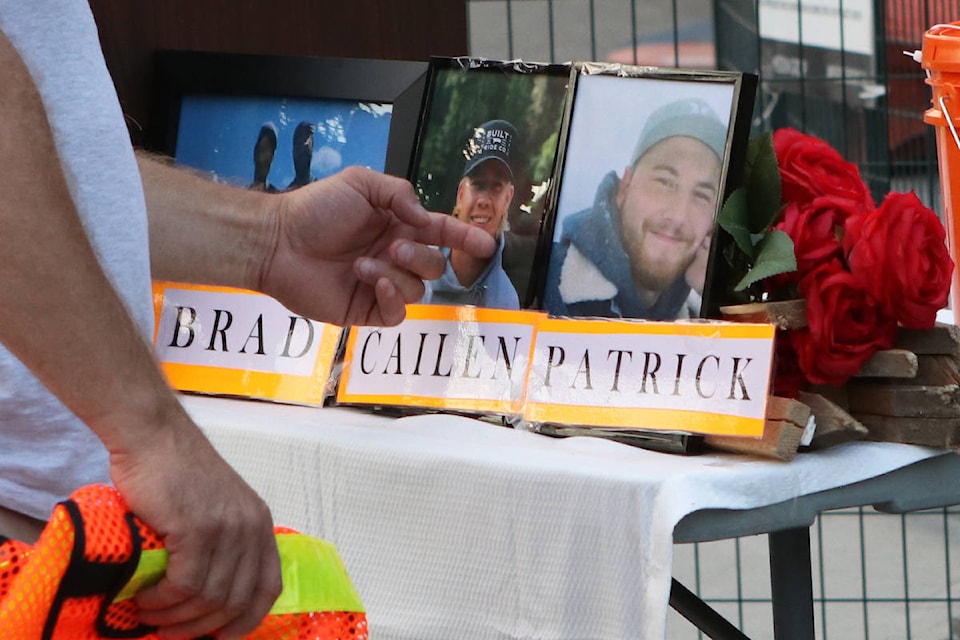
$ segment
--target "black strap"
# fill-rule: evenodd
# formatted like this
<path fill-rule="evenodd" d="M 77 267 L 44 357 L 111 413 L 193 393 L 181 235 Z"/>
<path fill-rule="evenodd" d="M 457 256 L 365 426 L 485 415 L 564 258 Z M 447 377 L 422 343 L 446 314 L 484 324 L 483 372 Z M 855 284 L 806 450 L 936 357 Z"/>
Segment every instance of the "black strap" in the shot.
<path fill-rule="evenodd" d="M 105 638 L 140 638 L 157 628 L 140 624 L 133 628 L 118 628 L 110 626 L 106 620 L 106 615 L 114 599 L 134 574 L 140 559 L 142 548 L 142 541 L 132 515 L 128 513 L 124 519 L 130 533 L 132 544 L 132 551 L 128 559 L 122 562 L 90 562 L 85 557 L 86 538 L 83 519 L 78 506 L 74 501 L 68 500 L 61 503 L 68 513 L 74 528 L 74 543 L 69 564 L 51 606 L 44 629 L 43 640 L 50 640 L 67 599 L 95 596 L 103 596 L 95 626 L 98 634 Z"/>

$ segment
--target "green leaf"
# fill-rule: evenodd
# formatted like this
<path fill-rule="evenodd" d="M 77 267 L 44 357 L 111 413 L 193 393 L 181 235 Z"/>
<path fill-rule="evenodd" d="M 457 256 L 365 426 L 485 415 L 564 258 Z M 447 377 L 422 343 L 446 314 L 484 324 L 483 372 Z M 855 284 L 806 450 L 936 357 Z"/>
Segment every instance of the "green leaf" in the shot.
<path fill-rule="evenodd" d="M 789 235 L 780 230 L 773 230 L 765 236 L 757 246 L 757 255 L 754 265 L 735 287 L 735 291 L 742 291 L 762 280 L 780 274 L 796 271 L 797 265 L 794 250 L 794 244 Z"/>
<path fill-rule="evenodd" d="M 772 141 L 772 134 L 769 132 L 750 139 L 748 143 L 747 161 L 745 167 L 745 188 L 749 194 L 747 210 L 743 219 L 743 224 L 754 233 L 760 233 L 774 223 L 781 207 L 781 180 L 777 160 Z"/>
<path fill-rule="evenodd" d="M 718 217 L 718 225 L 729 233 L 740 250 L 751 260 L 754 255 L 754 247 L 751 237 L 751 232 L 744 222 L 746 217 L 747 205 L 747 195 L 745 189 L 739 188 L 732 193 L 724 204 Z"/>

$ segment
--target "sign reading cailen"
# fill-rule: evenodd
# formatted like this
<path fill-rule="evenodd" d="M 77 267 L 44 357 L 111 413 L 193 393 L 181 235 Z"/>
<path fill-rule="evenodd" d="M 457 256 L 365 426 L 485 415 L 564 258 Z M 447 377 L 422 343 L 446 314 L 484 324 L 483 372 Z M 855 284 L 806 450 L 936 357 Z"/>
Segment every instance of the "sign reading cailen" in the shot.
<path fill-rule="evenodd" d="M 337 399 L 339 403 L 431 408 L 517 415 L 521 412 L 525 385 L 537 322 L 542 315 L 536 312 L 495 310 L 466 306 L 408 305 L 405 321 L 394 327 L 350 327 Z"/>

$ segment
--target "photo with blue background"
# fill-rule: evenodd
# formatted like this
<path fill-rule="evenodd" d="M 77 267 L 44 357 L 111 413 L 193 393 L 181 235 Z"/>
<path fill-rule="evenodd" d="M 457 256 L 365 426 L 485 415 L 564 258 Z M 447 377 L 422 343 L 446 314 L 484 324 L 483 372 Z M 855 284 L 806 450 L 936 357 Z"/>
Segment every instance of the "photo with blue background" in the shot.
<path fill-rule="evenodd" d="M 307 99 L 255 96 L 187 95 L 182 102 L 175 155 L 178 163 L 213 173 L 218 181 L 245 187 L 253 186 L 255 171 L 255 148 L 265 129 L 271 129 L 276 135 L 276 145 L 266 178 L 269 191 L 283 191 L 295 184 L 294 137 L 299 124 L 308 122 L 313 131 L 312 151 L 309 156 L 309 173 L 311 181 L 324 178 L 349 166 L 358 165 L 380 171 L 384 170 L 392 110 L 392 105 L 344 100 Z"/>

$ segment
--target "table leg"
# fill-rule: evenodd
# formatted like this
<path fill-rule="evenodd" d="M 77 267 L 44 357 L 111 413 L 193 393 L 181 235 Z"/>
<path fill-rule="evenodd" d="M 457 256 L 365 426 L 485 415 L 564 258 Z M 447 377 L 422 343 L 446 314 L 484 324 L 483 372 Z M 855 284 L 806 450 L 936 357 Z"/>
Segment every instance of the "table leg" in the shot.
<path fill-rule="evenodd" d="M 708 637 L 714 640 L 750 640 L 743 633 L 677 580 L 673 578 L 669 602 L 672 607 Z"/>
<path fill-rule="evenodd" d="M 768 533 L 771 579 L 774 634 L 776 640 L 814 640 L 813 594 L 809 527 L 805 527 Z"/>

